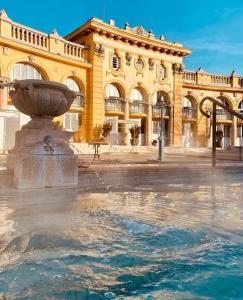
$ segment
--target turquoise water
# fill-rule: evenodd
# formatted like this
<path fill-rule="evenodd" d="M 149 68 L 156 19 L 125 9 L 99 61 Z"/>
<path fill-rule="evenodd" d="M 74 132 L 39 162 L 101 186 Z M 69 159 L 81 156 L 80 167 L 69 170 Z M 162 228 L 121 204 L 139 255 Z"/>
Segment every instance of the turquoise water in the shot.
<path fill-rule="evenodd" d="M 68 190 L 50 191 L 46 193 L 19 193 L 18 195 L 0 196 L 0 245 L 1 249 L 0 264 L 0 299 L 148 299 L 243 299 L 243 185 L 229 183 L 222 186 L 170 184 L 157 186 L 156 191 L 151 185 L 134 187 L 111 187 L 102 189 L 77 191 Z"/>

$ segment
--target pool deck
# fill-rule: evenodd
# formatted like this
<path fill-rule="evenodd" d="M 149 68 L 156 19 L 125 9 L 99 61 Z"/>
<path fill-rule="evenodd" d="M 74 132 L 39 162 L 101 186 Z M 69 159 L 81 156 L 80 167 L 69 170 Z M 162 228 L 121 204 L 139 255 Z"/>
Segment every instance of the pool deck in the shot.
<path fill-rule="evenodd" d="M 132 181 L 134 185 L 139 184 L 144 181 L 145 185 L 157 182 L 157 184 L 174 183 L 186 183 L 186 184 L 198 182 L 208 184 L 217 177 L 224 181 L 239 182 L 243 180 L 243 161 L 239 161 L 240 157 L 238 151 L 217 151 L 217 164 L 215 170 L 211 166 L 211 152 L 207 149 L 202 150 L 195 149 L 167 148 L 164 157 L 164 161 L 158 161 L 158 154 L 156 149 L 150 151 L 139 153 L 134 152 L 120 153 L 102 153 L 99 160 L 93 160 L 93 155 L 78 155 L 79 159 L 79 183 L 78 188 L 89 188 L 101 186 L 121 184 L 129 185 Z M 6 169 L 6 155 L 0 155 L 0 190 L 5 190 L 11 188 L 12 176 L 11 172 Z"/>

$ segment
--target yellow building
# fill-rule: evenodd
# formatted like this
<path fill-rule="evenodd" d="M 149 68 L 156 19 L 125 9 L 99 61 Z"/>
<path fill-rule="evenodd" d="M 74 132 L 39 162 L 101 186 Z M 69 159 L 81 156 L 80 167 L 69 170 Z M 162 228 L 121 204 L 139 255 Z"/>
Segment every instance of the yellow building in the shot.
<path fill-rule="evenodd" d="M 243 79 L 233 72 L 230 76 L 208 74 L 201 69 L 194 72 L 183 70 L 183 58 L 191 53 L 190 49 L 184 48 L 182 44 L 166 42 L 164 35 L 157 39 L 152 32 L 148 32 L 140 26 L 132 28 L 126 23 L 123 29 L 117 28 L 112 19 L 108 24 L 99 19 L 93 18 L 63 38 L 55 30 L 49 35 L 19 24 L 10 19 L 4 11 L 0 11 L 0 78 L 1 82 L 10 82 L 17 79 L 44 79 L 65 83 L 71 89 L 77 92 L 77 97 L 68 113 L 55 120 L 62 126 L 75 132 L 73 141 L 80 142 L 89 142 L 97 136 L 102 125 L 107 120 L 112 121 L 111 143 L 117 145 L 130 145 L 130 128 L 136 125 L 142 128 L 139 140 L 140 145 L 151 145 L 152 141 L 158 137 L 160 115 L 161 111 L 159 104 L 162 99 L 165 103 L 163 115 L 166 145 L 207 147 L 210 141 L 210 120 L 206 120 L 200 113 L 198 107 L 201 100 L 207 96 L 216 97 L 235 110 L 243 109 Z M 28 121 L 27 117 L 17 112 L 11 104 L 8 94 L 8 88 L 0 89 L 0 129 L 0 150 L 11 149 L 14 142 L 14 132 L 22 125 Z M 242 129 L 242 124 L 222 110 L 218 109 L 217 114 L 218 129 L 224 132 L 223 147 L 241 145 Z"/>

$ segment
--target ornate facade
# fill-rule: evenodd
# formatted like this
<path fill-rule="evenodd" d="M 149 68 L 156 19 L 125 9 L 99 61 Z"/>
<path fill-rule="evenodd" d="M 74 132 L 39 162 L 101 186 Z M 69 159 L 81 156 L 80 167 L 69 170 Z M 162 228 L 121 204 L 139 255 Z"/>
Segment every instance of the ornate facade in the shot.
<path fill-rule="evenodd" d="M 159 105 L 162 100 L 165 104 L 163 111 L 164 130 L 166 145 L 204 147 L 209 145 L 211 128 L 210 121 L 199 113 L 199 104 L 202 99 L 208 96 L 217 98 L 230 107 L 235 110 L 243 111 L 243 79 L 234 72 L 229 76 L 205 73 L 201 68 L 194 72 L 184 70 L 182 59 L 191 53 L 190 49 L 184 48 L 182 44 L 167 42 L 163 36 L 156 38 L 152 31 L 147 32 L 143 27 L 131 27 L 126 23 L 123 29 L 117 28 L 112 20 L 108 25 L 101 20 L 93 18 L 63 38 L 55 30 L 49 35 L 19 24 L 10 19 L 4 11 L 0 11 L 0 81 L 5 82 L 10 82 L 14 80 L 30 78 L 51 80 L 64 83 L 71 89 L 77 92 L 77 97 L 68 113 L 60 117 L 55 121 L 60 125 L 75 132 L 73 139 L 77 142 L 89 142 L 97 137 L 97 129 L 101 127 L 106 120 L 112 122 L 111 144 L 120 145 L 130 145 L 130 127 L 137 125 L 141 127 L 141 132 L 139 141 L 140 145 L 151 145 L 152 141 L 158 137 L 160 115 L 161 111 Z M 8 96 L 8 88 L 0 89 L 0 150 L 9 150 L 13 144 L 14 132 L 27 121 L 26 117 L 16 112 Z M 223 133 L 222 148 L 241 145 L 243 124 L 219 108 L 217 114 L 218 131 Z"/>

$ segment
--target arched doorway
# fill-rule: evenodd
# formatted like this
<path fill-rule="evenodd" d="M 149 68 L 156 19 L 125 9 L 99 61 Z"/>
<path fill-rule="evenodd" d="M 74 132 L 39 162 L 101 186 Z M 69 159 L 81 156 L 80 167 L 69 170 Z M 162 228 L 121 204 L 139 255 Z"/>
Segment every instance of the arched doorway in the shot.
<path fill-rule="evenodd" d="M 237 119 L 237 133 L 236 146 L 243 146 L 243 121 L 239 119 Z M 238 105 L 238 113 L 242 114 L 243 116 L 243 100 L 241 100 Z"/>
<path fill-rule="evenodd" d="M 63 123 L 64 128 L 68 131 L 70 131 L 76 133 L 73 137 L 74 141 L 79 142 L 80 140 L 79 132 L 82 118 L 82 111 L 84 107 L 84 97 L 83 92 L 79 84 L 75 78 L 71 77 L 66 77 L 63 84 L 67 85 L 70 90 L 74 91 L 77 95 L 72 104 L 70 110 L 64 114 Z"/>
<path fill-rule="evenodd" d="M 124 91 L 118 83 L 114 82 L 107 84 L 107 85 L 105 89 L 105 121 L 110 121 L 112 124 L 112 130 L 110 135 L 110 139 L 111 145 L 121 145 L 125 143 L 125 124 L 123 120 L 124 118 L 125 106 Z"/>
<path fill-rule="evenodd" d="M 189 96 L 185 96 L 182 100 L 182 143 L 183 147 L 192 147 L 196 145 L 197 133 L 197 105 L 193 98 Z"/>
<path fill-rule="evenodd" d="M 139 138 L 139 145 L 145 145 L 146 141 L 146 126 L 148 102 L 148 95 L 146 91 L 143 87 L 139 86 L 137 86 L 131 90 L 130 96 L 129 113 L 130 128 L 135 125 L 137 125 L 141 127 L 141 132 Z"/>
<path fill-rule="evenodd" d="M 164 142 L 165 146 L 170 144 L 170 139 L 171 119 L 171 112 L 170 99 L 168 94 L 164 91 L 161 90 L 154 93 L 153 97 L 152 106 L 152 139 L 154 140 L 158 139 L 160 132 L 160 124 L 161 108 L 160 104 L 163 100 L 164 103 L 163 112 L 163 122 Z"/>
<path fill-rule="evenodd" d="M 218 136 L 217 141 L 217 147 L 220 148 L 226 149 L 230 147 L 231 146 L 232 130 L 232 116 L 231 114 L 220 107 L 216 106 L 216 121 L 217 125 L 216 130 L 216 136 Z M 222 96 L 217 97 L 217 99 L 223 104 L 228 107 L 232 108 L 228 99 Z"/>

